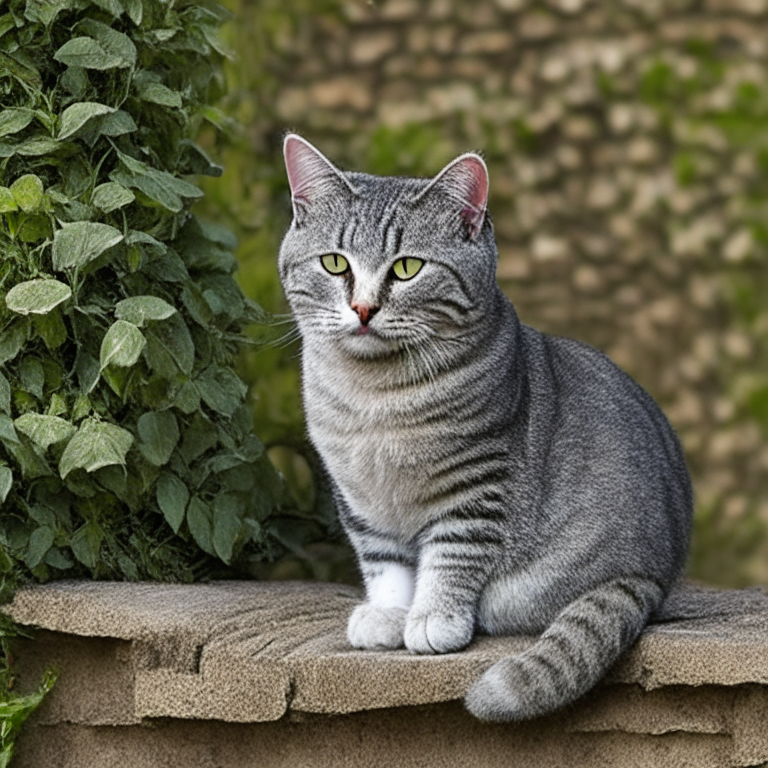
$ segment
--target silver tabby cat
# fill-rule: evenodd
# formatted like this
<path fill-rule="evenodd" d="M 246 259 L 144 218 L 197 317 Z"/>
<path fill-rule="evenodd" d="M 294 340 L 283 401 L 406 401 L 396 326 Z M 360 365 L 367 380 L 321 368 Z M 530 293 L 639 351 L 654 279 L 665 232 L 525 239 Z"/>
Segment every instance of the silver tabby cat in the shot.
<path fill-rule="evenodd" d="M 299 135 L 287 135 L 284 148 L 295 216 L 279 251 L 280 276 L 302 338 L 303 395 L 309 435 L 330 477 L 340 518 L 356 552 L 365 583 L 366 599 L 351 615 L 347 630 L 350 643 L 361 650 L 406 648 L 417 654 L 449 653 L 466 647 L 476 633 L 541 635 L 528 651 L 495 664 L 470 688 L 465 706 L 484 720 L 515 721 L 553 711 L 589 691 L 636 638 L 680 574 L 687 553 L 693 496 L 683 454 L 673 430 L 650 396 L 600 352 L 578 341 L 548 336 L 522 324 L 495 281 L 497 250 L 487 209 L 488 173 L 480 155 L 462 154 L 432 179 L 387 178 L 339 170 Z"/>

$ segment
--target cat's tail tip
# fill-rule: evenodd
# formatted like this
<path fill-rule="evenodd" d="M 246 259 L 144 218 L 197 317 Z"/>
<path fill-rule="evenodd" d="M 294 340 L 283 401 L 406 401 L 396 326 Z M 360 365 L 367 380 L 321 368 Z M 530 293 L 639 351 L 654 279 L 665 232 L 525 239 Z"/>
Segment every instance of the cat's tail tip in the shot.
<path fill-rule="evenodd" d="M 489 722 L 518 722 L 535 716 L 538 712 L 516 692 L 511 684 L 510 677 L 515 677 L 515 659 L 505 659 L 496 663 L 475 682 L 465 696 L 464 703 L 467 710 L 478 719 Z"/>

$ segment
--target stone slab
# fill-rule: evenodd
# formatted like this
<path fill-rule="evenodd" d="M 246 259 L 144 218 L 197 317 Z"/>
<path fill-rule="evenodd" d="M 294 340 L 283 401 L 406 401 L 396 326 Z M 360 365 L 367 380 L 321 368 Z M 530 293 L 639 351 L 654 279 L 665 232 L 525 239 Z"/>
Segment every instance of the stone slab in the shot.
<path fill-rule="evenodd" d="M 768 761 L 768 597 L 762 590 L 720 591 L 688 584 L 675 590 L 636 644 L 600 686 L 574 705 L 548 717 L 515 726 L 492 726 L 474 721 L 457 701 L 483 670 L 502 657 L 521 652 L 536 640 L 529 637 L 478 637 L 466 651 L 441 656 L 419 657 L 405 651 L 365 652 L 350 649 L 345 638 L 346 619 L 361 596 L 351 587 L 320 583 L 235 581 L 192 585 L 62 582 L 22 589 L 4 610 L 22 624 L 39 627 L 35 640 L 16 640 L 14 648 L 20 688 L 35 686 L 46 664 L 55 663 L 62 669 L 60 680 L 24 732 L 17 761 L 18 767 L 93 768 L 123 764 L 117 756 L 130 755 L 131 767 L 313 765 L 395 765 L 552 766 L 758 766 Z"/>
<path fill-rule="evenodd" d="M 406 651 L 366 652 L 350 649 L 345 638 L 346 619 L 361 595 L 351 587 L 323 583 L 230 581 L 191 585 L 61 582 L 21 589 L 6 610 L 17 622 L 72 636 L 112 638 L 130 642 L 135 665 L 135 716 L 219 719 L 235 722 L 255 722 L 280 719 L 288 710 L 336 714 L 380 708 L 436 703 L 461 698 L 476 677 L 496 660 L 526 649 L 534 639 L 518 637 L 479 637 L 463 652 L 431 657 L 414 656 Z M 697 686 L 768 683 L 768 598 L 762 590 L 720 591 L 686 584 L 673 594 L 632 651 L 613 669 L 610 682 L 635 683 L 647 690 L 673 685 Z"/>

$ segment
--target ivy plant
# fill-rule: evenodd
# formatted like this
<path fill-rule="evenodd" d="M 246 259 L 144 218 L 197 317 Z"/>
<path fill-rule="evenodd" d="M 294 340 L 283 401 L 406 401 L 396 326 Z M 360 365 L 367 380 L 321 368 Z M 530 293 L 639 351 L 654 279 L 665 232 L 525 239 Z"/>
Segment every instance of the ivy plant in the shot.
<path fill-rule="evenodd" d="M 221 126 L 223 115 L 212 105 L 221 92 L 220 69 L 226 51 L 217 34 L 228 13 L 214 2 L 146 0 L 0 0 L 0 576 L 5 594 L 21 581 L 88 575 L 99 578 L 192 580 L 272 557 L 281 550 L 271 532 L 285 526 L 286 496 L 282 481 L 252 430 L 245 386 L 232 367 L 246 324 L 265 320 L 260 308 L 244 296 L 234 279 L 233 237 L 225 228 L 197 219 L 188 209 L 202 194 L 193 177 L 223 172 L 194 140 L 203 123 Z"/>

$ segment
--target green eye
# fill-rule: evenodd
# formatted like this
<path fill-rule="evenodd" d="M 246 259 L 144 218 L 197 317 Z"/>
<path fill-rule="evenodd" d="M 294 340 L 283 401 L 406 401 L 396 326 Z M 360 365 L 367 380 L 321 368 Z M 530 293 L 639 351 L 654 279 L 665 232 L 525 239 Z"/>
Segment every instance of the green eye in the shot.
<path fill-rule="evenodd" d="M 415 276 L 420 270 L 424 262 L 420 259 L 414 258 L 404 258 L 397 261 L 393 264 L 393 271 L 396 277 L 401 280 L 408 280 Z"/>
<path fill-rule="evenodd" d="M 338 254 L 329 254 L 321 257 L 321 262 L 323 266 L 330 274 L 337 275 L 345 273 L 349 267 L 348 261 L 342 256 Z"/>

